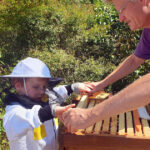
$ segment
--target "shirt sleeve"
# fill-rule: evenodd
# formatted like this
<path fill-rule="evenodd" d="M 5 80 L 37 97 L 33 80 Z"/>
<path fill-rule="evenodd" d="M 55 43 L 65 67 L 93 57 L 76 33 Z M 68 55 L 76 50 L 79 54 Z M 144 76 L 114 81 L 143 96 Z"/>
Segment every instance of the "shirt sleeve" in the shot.
<path fill-rule="evenodd" d="M 145 59 L 150 59 L 150 29 L 144 29 L 142 33 L 142 35 L 140 39 L 140 41 L 134 53 L 134 55 L 140 58 Z"/>
<path fill-rule="evenodd" d="M 53 116 L 51 107 L 48 105 L 47 106 L 40 108 L 39 113 L 38 111 L 39 118 L 41 122 L 44 122 L 48 120 L 53 119 L 54 116 Z"/>
<path fill-rule="evenodd" d="M 53 90 L 48 90 L 47 88 L 46 93 L 47 95 L 48 93 L 49 99 L 49 104 L 52 116 L 55 117 L 56 117 L 56 107 L 62 104 L 63 104 L 63 103 L 69 96 L 73 91 L 72 92 L 71 85 L 67 85 L 69 86 L 61 86 L 53 88 Z"/>
<path fill-rule="evenodd" d="M 56 87 L 55 86 L 54 91 L 58 93 L 62 98 L 61 100 L 65 101 L 70 95 L 73 91 L 71 91 L 71 85 L 67 86 L 62 86 L 64 85 Z"/>
<path fill-rule="evenodd" d="M 41 107 L 42 106 L 36 105 L 31 109 L 27 109 L 19 105 L 8 105 L 6 108 L 6 112 L 3 119 L 3 125 L 8 137 L 8 139 L 12 139 L 19 136 L 20 135 L 27 134 L 25 133 L 29 130 L 33 130 L 35 128 L 39 127 L 42 123 L 39 118 L 38 113 Z"/>

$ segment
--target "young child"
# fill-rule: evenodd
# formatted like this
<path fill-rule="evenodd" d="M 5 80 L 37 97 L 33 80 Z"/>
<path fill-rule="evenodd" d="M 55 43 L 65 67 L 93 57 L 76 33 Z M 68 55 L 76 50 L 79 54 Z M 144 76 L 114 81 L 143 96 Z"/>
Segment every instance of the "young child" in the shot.
<path fill-rule="evenodd" d="M 61 118 L 62 113 L 75 105 L 73 104 L 63 107 L 60 106 L 73 91 L 78 92 L 82 92 L 83 89 L 88 88 L 82 83 L 74 83 L 73 85 L 53 87 L 61 81 L 59 78 L 52 78 L 49 70 L 47 66 L 41 61 L 39 59 L 28 57 L 17 64 L 10 75 L 0 76 L 6 78 L 10 78 L 15 89 L 17 94 L 10 94 L 6 97 L 4 101 L 6 105 L 6 112 L 3 119 L 3 125 L 10 143 L 10 149 L 13 150 L 57 150 L 57 129 L 54 122 L 53 118 L 57 116 Z"/>

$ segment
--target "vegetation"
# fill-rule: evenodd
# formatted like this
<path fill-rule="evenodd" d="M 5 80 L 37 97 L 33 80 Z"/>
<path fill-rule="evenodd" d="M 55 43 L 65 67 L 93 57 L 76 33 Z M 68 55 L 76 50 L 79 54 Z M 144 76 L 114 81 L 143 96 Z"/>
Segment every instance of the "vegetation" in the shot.
<path fill-rule="evenodd" d="M 28 56 L 40 58 L 42 60 L 49 66 L 52 76 L 58 77 L 62 77 L 65 79 L 64 83 L 66 84 L 78 81 L 97 81 L 102 79 L 115 69 L 119 64 L 122 61 L 133 52 L 140 38 L 141 31 L 131 32 L 127 26 L 119 22 L 117 14 L 113 7 L 104 3 L 103 0 L 28 0 L 22 1 L 16 0 L 4 0 L 0 2 L 0 75 L 9 74 L 18 61 Z M 0 86 L 0 114 L 1 112 L 0 121 L 0 141 L 1 149 L 7 149 L 8 145 L 2 124 L 2 117 L 4 113 L 4 107 L 2 103 L 2 100 L 7 93 L 10 92 L 11 88 L 9 83 L 1 79 Z M 149 67 L 149 61 L 136 71 L 127 77 L 108 87 L 106 90 L 114 92 L 117 92 L 141 76 L 145 74 Z"/>

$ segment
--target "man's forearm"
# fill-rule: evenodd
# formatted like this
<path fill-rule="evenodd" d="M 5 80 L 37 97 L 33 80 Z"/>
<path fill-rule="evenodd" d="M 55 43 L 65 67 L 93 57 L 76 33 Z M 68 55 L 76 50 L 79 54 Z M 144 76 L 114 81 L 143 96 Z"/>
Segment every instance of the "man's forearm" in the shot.
<path fill-rule="evenodd" d="M 106 77 L 103 81 L 105 87 L 111 84 L 124 77 L 131 73 L 141 65 L 144 61 L 143 59 L 137 57 L 133 54 L 131 55 L 124 60 L 111 74 Z"/>
<path fill-rule="evenodd" d="M 150 74 L 148 74 L 139 79 L 129 86 L 107 100 L 99 104 L 95 107 L 91 109 L 91 115 L 93 119 L 93 123 L 106 118 L 110 117 L 114 115 L 117 115 L 121 113 L 136 109 L 149 103 L 150 103 Z"/>

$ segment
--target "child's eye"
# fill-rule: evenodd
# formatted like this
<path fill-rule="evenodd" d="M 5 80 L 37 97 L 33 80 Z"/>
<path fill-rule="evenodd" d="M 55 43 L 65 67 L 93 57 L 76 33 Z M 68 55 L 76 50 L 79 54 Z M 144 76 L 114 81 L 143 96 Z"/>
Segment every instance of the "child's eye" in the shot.
<path fill-rule="evenodd" d="M 37 90 L 44 90 L 48 87 L 47 86 L 41 87 L 37 86 L 33 86 L 34 89 Z"/>

